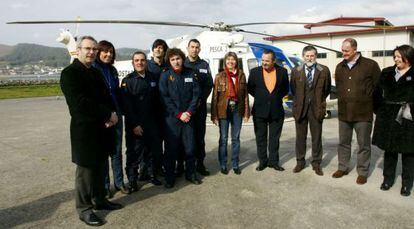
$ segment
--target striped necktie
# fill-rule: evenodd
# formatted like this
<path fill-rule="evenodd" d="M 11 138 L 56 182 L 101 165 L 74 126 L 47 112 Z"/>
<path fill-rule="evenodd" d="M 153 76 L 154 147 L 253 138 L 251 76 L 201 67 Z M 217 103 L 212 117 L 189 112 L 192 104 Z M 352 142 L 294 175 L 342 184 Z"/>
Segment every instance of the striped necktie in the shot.
<path fill-rule="evenodd" d="M 307 71 L 307 76 L 306 74 L 307 78 L 308 86 L 311 87 L 312 87 L 312 80 L 313 82 L 312 74 L 313 66 L 309 67 L 306 67 Z"/>

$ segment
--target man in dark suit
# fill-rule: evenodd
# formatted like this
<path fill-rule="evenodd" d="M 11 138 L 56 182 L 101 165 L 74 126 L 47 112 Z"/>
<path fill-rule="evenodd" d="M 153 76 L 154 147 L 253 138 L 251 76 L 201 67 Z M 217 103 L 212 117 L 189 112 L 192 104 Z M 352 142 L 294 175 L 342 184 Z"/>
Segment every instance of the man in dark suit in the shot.
<path fill-rule="evenodd" d="M 275 170 L 282 171 L 285 169 L 279 165 L 279 141 L 283 125 L 284 119 L 283 97 L 287 95 L 289 90 L 289 83 L 287 70 L 280 66 L 276 65 L 276 61 L 275 54 L 269 50 L 264 50 L 262 56 L 262 66 L 254 68 L 250 71 L 248 83 L 248 91 L 254 98 L 254 102 L 252 110 L 253 119 L 256 138 L 257 152 L 259 160 L 259 164 L 256 169 L 257 171 L 261 171 L 268 167 L 274 168 Z M 267 154 L 267 148 L 269 148 L 269 157 Z M 268 128 L 269 130 L 269 137 L 268 134 Z"/>
<path fill-rule="evenodd" d="M 330 94 L 331 81 L 330 72 L 327 67 L 316 62 L 317 54 L 316 48 L 312 46 L 305 46 L 302 53 L 305 64 L 297 67 L 292 70 L 291 77 L 291 89 L 293 96 L 293 107 L 292 112 L 295 120 L 296 132 L 296 154 L 297 164 L 292 172 L 297 173 L 304 169 L 306 162 L 305 163 L 306 147 L 306 142 L 308 127 L 308 122 L 312 138 L 312 167 L 317 175 L 322 176 L 323 172 L 320 166 L 322 159 L 322 145 L 321 141 L 322 125 L 326 110 L 326 97 Z"/>
<path fill-rule="evenodd" d="M 84 221 L 87 225 L 98 226 L 103 225 L 105 222 L 96 215 L 94 213 L 92 209 L 103 210 L 114 210 L 122 208 L 122 205 L 109 202 L 105 197 L 104 176 L 105 163 L 108 157 L 108 153 L 113 152 L 110 147 L 114 147 L 115 138 L 114 126 L 118 121 L 117 115 L 107 87 L 101 74 L 92 64 L 95 59 L 97 51 L 97 41 L 92 37 L 86 36 L 80 38 L 77 46 L 78 58 L 70 65 L 63 70 L 61 74 L 61 88 L 65 96 L 71 117 L 70 132 L 72 155 L 72 162 L 77 163 L 75 182 L 76 208 L 78 212 L 80 220 Z"/>

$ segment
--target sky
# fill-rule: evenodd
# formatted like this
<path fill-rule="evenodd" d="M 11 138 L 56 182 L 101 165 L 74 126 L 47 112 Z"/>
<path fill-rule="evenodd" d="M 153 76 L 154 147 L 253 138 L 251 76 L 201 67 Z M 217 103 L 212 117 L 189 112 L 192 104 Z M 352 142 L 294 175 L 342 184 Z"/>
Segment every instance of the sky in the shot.
<path fill-rule="evenodd" d="M 271 21 L 296 21 L 317 22 L 342 16 L 347 17 L 384 17 L 395 25 L 414 25 L 414 7 L 412 7 L 413 0 L 401 0 L 397 1 L 383 0 L 372 1 L 366 0 L 350 0 L 346 1 L 322 0 L 313 0 L 303 1 L 293 0 L 283 1 L 261 0 L 183 0 L 179 1 L 157 0 L 144 1 L 128 0 L 72 0 L 68 1 L 56 0 L 1 0 L 0 15 L 0 44 L 13 45 L 20 43 L 32 43 L 57 47 L 64 47 L 55 41 L 61 29 L 68 29 L 74 33 L 76 26 L 72 24 L 28 25 L 7 25 L 5 22 L 31 20 L 74 20 L 78 17 L 85 20 L 138 20 L 180 22 L 203 24 L 210 24 L 216 22 L 223 22 L 230 24 Z M 201 31 L 199 28 L 190 28 L 170 26 L 106 24 L 102 25 L 81 24 L 79 28 L 79 35 L 92 35 L 98 40 L 106 39 L 112 42 L 116 48 L 127 47 L 141 49 L 149 49 L 153 41 L 158 38 L 167 39 Z M 267 26 L 247 26 L 242 28 L 247 30 L 270 33 L 276 35 L 300 34 L 310 32 L 299 25 L 269 25 Z M 250 35 L 245 37 L 245 41 L 263 41 L 261 36 Z"/>

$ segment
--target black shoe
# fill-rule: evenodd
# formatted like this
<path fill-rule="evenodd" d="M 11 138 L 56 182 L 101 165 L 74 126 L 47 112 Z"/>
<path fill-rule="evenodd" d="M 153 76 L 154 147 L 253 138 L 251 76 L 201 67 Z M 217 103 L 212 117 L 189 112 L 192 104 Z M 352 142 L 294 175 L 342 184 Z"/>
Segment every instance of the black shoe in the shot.
<path fill-rule="evenodd" d="M 272 168 L 278 171 L 284 171 L 285 170 L 282 166 L 276 165 L 270 165 L 267 167 Z"/>
<path fill-rule="evenodd" d="M 220 172 L 225 175 L 229 174 L 228 173 L 228 172 L 227 168 L 221 168 Z"/>
<path fill-rule="evenodd" d="M 118 210 L 123 208 L 123 205 L 122 205 L 118 203 L 114 203 L 107 200 L 106 199 L 103 203 L 95 205 L 94 208 L 96 210 Z"/>
<path fill-rule="evenodd" d="M 204 165 L 205 164 L 200 163 L 199 165 L 198 163 L 196 170 L 200 175 L 205 176 L 209 176 L 210 174 L 210 173 L 206 168 Z"/>
<path fill-rule="evenodd" d="M 381 185 L 380 189 L 384 191 L 385 191 L 389 190 L 392 186 L 392 184 L 389 184 L 385 182 L 384 181 Z"/>
<path fill-rule="evenodd" d="M 177 167 L 175 171 L 176 178 L 177 177 L 181 177 L 184 173 L 184 165 L 177 165 Z"/>
<path fill-rule="evenodd" d="M 239 168 L 233 168 L 234 173 L 238 175 L 242 174 L 241 173 L 241 169 Z"/>
<path fill-rule="evenodd" d="M 87 224 L 87 225 L 92 226 L 100 226 L 105 224 L 105 222 L 95 214 L 92 211 L 91 213 L 79 215 L 79 219 Z"/>
<path fill-rule="evenodd" d="M 105 191 L 106 193 L 105 198 L 107 199 L 111 199 L 113 197 L 113 193 L 109 190 L 111 189 L 106 189 Z"/>
<path fill-rule="evenodd" d="M 155 177 L 152 177 L 150 181 L 153 185 L 159 186 L 162 185 L 162 182 Z"/>
<path fill-rule="evenodd" d="M 258 163 L 260 164 L 256 167 L 256 171 L 264 171 L 262 170 L 266 169 L 267 165 L 263 164 Z"/>
<path fill-rule="evenodd" d="M 193 173 L 190 177 L 186 177 L 186 180 L 196 185 L 200 185 L 202 182 L 197 176 L 195 172 L 194 175 Z"/>
<path fill-rule="evenodd" d="M 148 174 L 147 172 L 141 172 L 138 177 L 138 181 L 147 181 L 151 179 L 151 178 Z"/>
<path fill-rule="evenodd" d="M 137 192 L 139 190 L 138 186 L 136 182 L 130 182 L 128 190 L 128 194 L 132 194 L 133 192 Z"/>
<path fill-rule="evenodd" d="M 170 189 L 174 187 L 174 183 L 167 183 L 167 181 L 164 185 L 165 188 Z"/>
<path fill-rule="evenodd" d="M 115 187 L 116 190 L 119 191 L 124 194 L 129 194 L 129 189 L 130 188 L 126 187 L 123 183 L 120 187 L 116 186 Z"/>
<path fill-rule="evenodd" d="M 402 196 L 410 196 L 411 192 L 411 188 L 409 188 L 406 186 L 402 186 L 400 193 Z"/>

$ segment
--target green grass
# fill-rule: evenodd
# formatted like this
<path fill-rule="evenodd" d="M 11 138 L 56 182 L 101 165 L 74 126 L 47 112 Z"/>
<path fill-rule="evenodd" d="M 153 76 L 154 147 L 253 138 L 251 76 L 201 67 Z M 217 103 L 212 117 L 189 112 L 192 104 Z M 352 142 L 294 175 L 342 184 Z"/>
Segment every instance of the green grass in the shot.
<path fill-rule="evenodd" d="M 50 85 L 36 85 L 18 86 L 14 86 L 0 87 L 0 99 L 25 98 L 32 97 L 36 97 L 53 96 L 62 95 L 61 89 L 59 84 L 52 84 Z"/>

